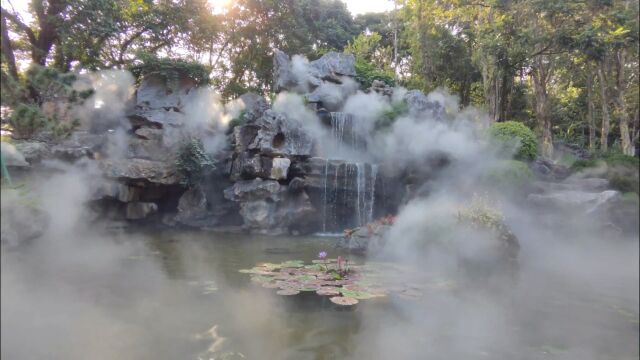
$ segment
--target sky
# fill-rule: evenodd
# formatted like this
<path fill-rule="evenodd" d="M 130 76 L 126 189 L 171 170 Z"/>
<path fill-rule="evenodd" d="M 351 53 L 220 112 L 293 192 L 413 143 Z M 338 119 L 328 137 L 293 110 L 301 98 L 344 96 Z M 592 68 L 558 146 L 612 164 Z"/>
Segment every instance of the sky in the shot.
<path fill-rule="evenodd" d="M 345 1 L 350 12 L 354 15 L 370 12 L 381 12 L 385 11 L 392 10 L 394 5 L 394 1 L 392 0 L 342 0 Z"/>
<path fill-rule="evenodd" d="M 347 5 L 348 9 L 354 16 L 357 15 L 370 12 L 380 12 L 392 10 L 394 6 L 394 0 L 343 0 Z M 29 0 L 13 0 L 9 2 L 13 5 L 14 9 L 20 13 L 25 21 L 29 22 L 31 17 L 27 11 Z M 225 5 L 234 0 L 208 0 L 211 5 L 215 8 Z M 2 5 L 11 8 L 8 0 L 2 0 Z"/>

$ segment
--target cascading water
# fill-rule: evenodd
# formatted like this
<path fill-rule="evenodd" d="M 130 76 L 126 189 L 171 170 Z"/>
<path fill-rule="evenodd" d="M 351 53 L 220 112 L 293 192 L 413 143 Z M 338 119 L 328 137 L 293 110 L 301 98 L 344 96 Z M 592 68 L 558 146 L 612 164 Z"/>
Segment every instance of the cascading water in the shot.
<path fill-rule="evenodd" d="M 362 138 L 357 135 L 353 115 L 341 112 L 331 112 L 331 135 L 336 143 L 333 159 L 327 159 L 324 165 L 324 175 L 322 199 L 323 203 L 322 216 L 322 233 L 341 233 L 344 229 L 362 226 L 372 221 L 375 201 L 375 192 L 377 172 L 377 165 L 361 162 L 351 162 L 343 158 L 346 154 L 365 149 L 366 146 Z"/>
<path fill-rule="evenodd" d="M 360 162 L 356 163 L 348 163 L 337 160 L 326 160 L 324 170 L 322 224 L 322 233 L 339 233 L 346 229 L 365 225 L 373 220 L 373 216 L 375 201 L 375 191 L 377 176 L 377 165 Z"/>

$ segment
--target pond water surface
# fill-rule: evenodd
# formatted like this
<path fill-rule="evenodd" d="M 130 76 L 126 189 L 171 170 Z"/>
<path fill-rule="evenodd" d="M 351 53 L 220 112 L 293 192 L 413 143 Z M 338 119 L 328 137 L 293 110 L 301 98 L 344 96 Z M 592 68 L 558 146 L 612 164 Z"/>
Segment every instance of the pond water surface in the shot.
<path fill-rule="evenodd" d="M 544 262 L 525 262 L 518 284 L 501 293 L 448 288 L 425 290 L 418 299 L 392 297 L 362 301 L 353 308 L 340 307 L 312 293 L 289 297 L 277 296 L 274 289 L 264 289 L 251 283 L 248 275 L 237 272 L 261 262 L 277 262 L 298 259 L 308 262 L 317 258 L 318 251 L 328 251 L 330 258 L 341 254 L 332 247 L 336 239 L 329 237 L 269 237 L 205 232 L 174 231 L 170 232 L 139 232 L 124 235 L 50 240 L 36 246 L 3 253 L 2 274 L 2 359 L 632 359 L 638 357 L 638 305 L 637 278 L 637 244 L 625 245 L 629 258 L 617 259 L 628 263 L 628 276 L 594 270 L 576 278 L 559 276 L 566 270 L 550 257 Z M 604 263 L 612 260 L 606 250 L 595 257 Z M 365 258 L 351 256 L 353 263 L 363 263 Z"/>

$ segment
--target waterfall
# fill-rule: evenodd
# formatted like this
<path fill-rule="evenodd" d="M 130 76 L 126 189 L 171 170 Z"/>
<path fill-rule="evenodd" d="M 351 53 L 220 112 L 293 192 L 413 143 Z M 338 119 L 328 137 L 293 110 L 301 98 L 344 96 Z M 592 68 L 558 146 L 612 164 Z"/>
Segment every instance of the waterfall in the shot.
<path fill-rule="evenodd" d="M 343 145 L 346 145 L 354 148 L 358 148 L 358 141 L 356 132 L 354 128 L 354 120 L 352 115 L 341 112 L 331 112 L 331 131 L 332 137 L 336 140 L 337 146 L 339 151 Z"/>
<path fill-rule="evenodd" d="M 375 192 L 378 169 L 376 165 L 361 162 L 351 163 L 334 160 L 326 160 L 324 168 L 323 190 L 322 197 L 323 204 L 322 211 L 322 233 L 339 233 L 348 228 L 363 226 L 372 221 L 375 205 Z"/>

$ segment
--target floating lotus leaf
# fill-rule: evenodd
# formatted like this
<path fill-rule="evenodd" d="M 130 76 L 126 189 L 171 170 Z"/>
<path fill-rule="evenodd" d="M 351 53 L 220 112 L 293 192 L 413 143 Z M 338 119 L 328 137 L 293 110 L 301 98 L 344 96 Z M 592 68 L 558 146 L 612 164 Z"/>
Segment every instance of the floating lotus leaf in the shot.
<path fill-rule="evenodd" d="M 336 296 L 340 295 L 340 293 L 339 288 L 335 287 L 334 287 L 324 286 L 326 287 L 321 287 L 320 289 L 316 291 L 317 294 L 323 296 Z"/>
<path fill-rule="evenodd" d="M 333 263 L 337 263 L 337 259 L 335 258 L 331 258 L 327 259 L 318 259 L 312 260 L 312 263 L 317 264 L 324 264 Z"/>
<path fill-rule="evenodd" d="M 273 281 L 271 282 L 262 282 L 261 285 L 262 287 L 267 288 L 275 289 L 279 288 L 279 284 L 276 283 L 278 282 L 273 282 Z"/>
<path fill-rule="evenodd" d="M 300 268 L 304 267 L 304 262 L 301 260 L 290 260 L 280 264 L 280 267 L 285 268 L 285 267 L 292 268 Z"/>
<path fill-rule="evenodd" d="M 270 277 L 259 275 L 255 275 L 251 277 L 251 281 L 259 283 L 268 282 L 272 281 L 273 279 L 274 278 Z"/>
<path fill-rule="evenodd" d="M 369 293 L 362 291 L 352 291 L 342 288 L 341 287 L 340 291 L 343 296 L 356 299 L 361 300 L 369 299 L 375 297 L 375 296 Z"/>
<path fill-rule="evenodd" d="M 277 270 L 281 268 L 282 268 L 282 266 L 281 264 L 269 263 L 261 263 L 259 264 L 258 264 L 257 268 L 262 268 L 266 270 Z"/>
<path fill-rule="evenodd" d="M 339 296 L 335 296 L 330 298 L 330 300 L 334 303 L 338 305 L 347 306 L 355 305 L 359 302 L 357 299 L 350 297 Z"/>
<path fill-rule="evenodd" d="M 294 289 L 281 289 L 276 292 L 276 294 L 281 295 L 288 296 L 295 295 L 299 294 L 299 291 Z"/>
<path fill-rule="evenodd" d="M 295 280 L 303 282 L 312 281 L 316 280 L 316 277 L 311 275 L 299 275 L 295 277 Z"/>

